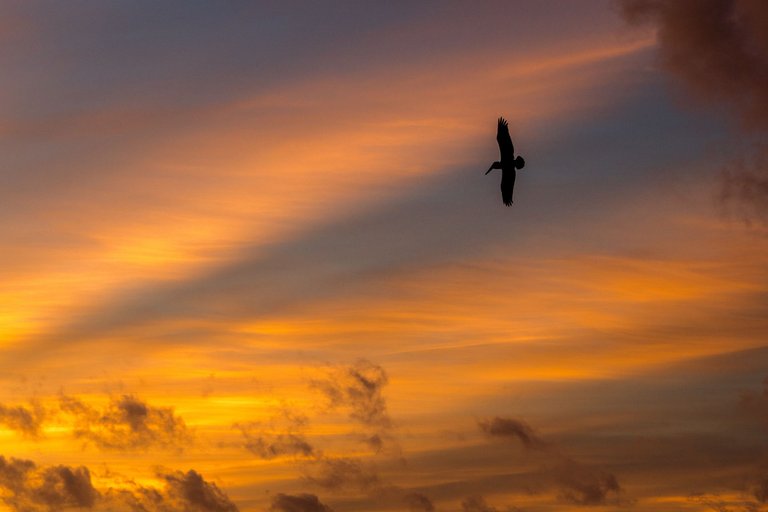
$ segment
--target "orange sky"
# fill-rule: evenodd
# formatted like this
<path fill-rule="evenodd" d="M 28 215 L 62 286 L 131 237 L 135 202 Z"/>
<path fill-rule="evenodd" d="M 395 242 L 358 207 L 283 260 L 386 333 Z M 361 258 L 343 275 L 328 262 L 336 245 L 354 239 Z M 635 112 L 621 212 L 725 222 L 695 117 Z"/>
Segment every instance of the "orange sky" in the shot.
<path fill-rule="evenodd" d="M 664 39 L 649 26 L 628 27 L 613 2 L 514 2 L 312 6 L 83 3 L 68 9 L 40 2 L 3 7 L 6 83 L 1 85 L 0 244 L 0 510 L 301 511 L 563 511 L 589 509 L 658 511 L 763 510 L 766 485 L 767 242 L 763 220 L 748 203 L 722 202 L 722 168 L 743 157 L 731 111 L 701 108 L 663 64 Z M 519 172 L 512 209 L 500 203 L 498 174 L 482 175 L 498 154 L 495 133 L 498 115 L 509 118 L 512 138 L 528 164 Z"/>

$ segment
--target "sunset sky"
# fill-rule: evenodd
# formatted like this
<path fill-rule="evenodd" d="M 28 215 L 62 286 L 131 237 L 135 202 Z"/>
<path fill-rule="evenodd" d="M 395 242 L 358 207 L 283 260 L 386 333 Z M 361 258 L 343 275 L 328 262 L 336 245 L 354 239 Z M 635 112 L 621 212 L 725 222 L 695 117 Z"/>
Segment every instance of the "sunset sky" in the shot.
<path fill-rule="evenodd" d="M 563 0 L 456 2 L 32 1 L 0 3 L 0 489 L 2 511 L 231 512 L 537 512 L 595 510 L 755 512 L 768 509 L 768 3 L 761 0 Z M 501 202 L 499 171 L 482 174 L 499 155 L 495 121 L 507 117 L 516 150 L 526 159 L 510 209 Z"/>

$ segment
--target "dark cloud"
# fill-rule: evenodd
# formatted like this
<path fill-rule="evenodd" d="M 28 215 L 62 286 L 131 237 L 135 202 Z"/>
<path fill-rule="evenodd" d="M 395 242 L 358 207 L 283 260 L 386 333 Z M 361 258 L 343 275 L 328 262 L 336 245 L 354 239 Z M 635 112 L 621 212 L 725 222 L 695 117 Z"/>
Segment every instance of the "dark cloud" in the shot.
<path fill-rule="evenodd" d="M 11 429 L 21 433 L 25 436 L 34 438 L 39 436 L 42 424 L 46 416 L 46 411 L 39 403 L 32 401 L 29 407 L 21 406 L 8 406 L 0 403 L 0 423 Z"/>
<path fill-rule="evenodd" d="M 19 512 L 37 512 L 59 510 L 68 510 L 72 508 L 101 511 L 128 510 L 135 512 L 176 512 L 182 510 L 192 512 L 237 512 L 238 508 L 229 499 L 214 483 L 208 482 L 196 471 L 190 470 L 185 473 L 180 471 L 158 475 L 165 483 L 164 489 L 140 486 L 129 480 L 125 488 L 96 489 L 91 481 L 91 473 L 87 467 L 53 466 L 40 467 L 30 460 L 8 459 L 0 455 L 0 499 L 12 510 Z"/>
<path fill-rule="evenodd" d="M 241 431 L 244 441 L 243 446 L 248 450 L 260 458 L 267 459 L 283 456 L 301 456 L 306 457 L 318 454 L 316 449 L 307 441 L 304 431 L 308 424 L 308 418 L 304 415 L 295 413 L 287 409 L 283 409 L 280 414 L 273 417 L 266 423 L 258 422 L 237 423 L 233 426 Z"/>
<path fill-rule="evenodd" d="M 290 495 L 279 493 L 273 499 L 269 510 L 272 512 L 332 512 L 331 508 L 321 502 L 317 496 L 312 494 L 306 494 Z"/>
<path fill-rule="evenodd" d="M 10 490 L 16 492 L 23 487 L 27 473 L 35 468 L 35 464 L 31 461 L 12 458 L 7 460 L 0 454 L 0 486 Z"/>
<path fill-rule="evenodd" d="M 313 385 L 326 395 L 333 407 L 343 407 L 349 409 L 350 417 L 366 425 L 371 426 L 390 427 L 391 421 L 387 412 L 386 402 L 382 394 L 382 390 L 389 380 L 383 368 L 366 360 L 359 360 L 354 365 L 335 369 L 326 379 L 313 381 Z"/>
<path fill-rule="evenodd" d="M 168 486 L 166 490 L 171 499 L 201 512 L 235 512 L 239 510 L 220 489 L 213 483 L 205 481 L 201 475 L 192 469 L 185 473 L 179 472 L 163 475 Z"/>
<path fill-rule="evenodd" d="M 39 468 L 31 461 L 12 458 L 8 460 L 0 455 L 0 484 L 6 492 L 2 499 L 5 504 L 16 511 L 61 510 L 71 507 L 93 508 L 99 496 L 98 491 L 92 486 L 89 469 L 83 467 L 74 468 L 62 465 Z"/>
<path fill-rule="evenodd" d="M 557 468 L 555 472 L 558 481 L 561 486 L 559 497 L 564 501 L 578 505 L 596 505 L 613 504 L 618 505 L 626 502 L 623 497 L 623 491 L 617 479 L 613 474 L 588 467 L 573 461 L 567 461 Z"/>
<path fill-rule="evenodd" d="M 703 98 L 735 108 L 746 126 L 768 130 L 768 7 L 768 3 L 761 0 L 622 0 L 624 17 L 631 23 L 655 23 L 658 28 L 660 59 L 663 67 L 681 80 L 689 90 Z"/>
<path fill-rule="evenodd" d="M 125 395 L 119 398 L 113 398 L 104 410 L 100 411 L 74 397 L 60 396 L 60 410 L 73 416 L 75 424 L 74 433 L 76 437 L 92 442 L 101 449 L 125 450 L 172 447 L 180 450 L 191 441 L 192 436 L 183 419 L 176 415 L 171 407 L 153 407 L 131 395 Z"/>
<path fill-rule="evenodd" d="M 377 473 L 372 465 L 366 464 L 359 460 L 350 458 L 321 458 L 314 465 L 315 469 L 305 476 L 308 481 L 323 488 L 330 490 L 353 489 L 367 491 L 379 487 L 381 482 Z"/>
<path fill-rule="evenodd" d="M 477 424 L 487 435 L 498 438 L 517 439 L 527 448 L 536 448 L 542 460 L 555 463 L 551 468 L 543 470 L 543 474 L 551 475 L 559 489 L 558 495 L 561 500 L 578 505 L 598 505 L 607 504 L 622 505 L 632 502 L 626 498 L 617 478 L 611 473 L 582 464 L 564 455 L 557 447 L 545 442 L 537 436 L 529 425 L 521 420 L 496 416 L 490 420 L 481 421 Z M 470 509 L 482 511 L 494 509 L 480 509 Z M 469 501 L 473 504 L 480 503 Z"/>
<path fill-rule="evenodd" d="M 686 89 L 699 99 L 724 107 L 737 115 L 742 127 L 758 134 L 762 141 L 750 158 L 736 159 L 721 174 L 723 203 L 748 208 L 741 213 L 748 219 L 756 213 L 765 220 L 768 213 L 768 143 L 764 140 L 768 129 L 768 18 L 768 3 L 761 0 L 621 0 L 624 17 L 633 24 L 654 23 L 657 27 L 661 65 L 680 81 Z"/>
<path fill-rule="evenodd" d="M 411 512 L 435 512 L 435 507 L 431 500 L 423 494 L 419 493 L 411 493 L 406 495 L 403 499 L 408 506 Z"/>
<path fill-rule="evenodd" d="M 127 510 L 134 512 L 175 512 L 179 511 L 198 512 L 238 512 L 238 508 L 216 484 L 206 481 L 196 470 L 190 470 L 186 472 L 179 471 L 168 473 L 160 473 L 156 476 L 166 484 L 162 489 L 143 486 L 129 480 L 125 482 L 125 487 L 117 489 L 110 488 L 102 492 L 101 498 L 95 508 L 100 511 Z"/>
<path fill-rule="evenodd" d="M 180 471 L 158 475 L 165 483 L 164 489 L 145 487 L 128 480 L 125 488 L 116 489 L 110 488 L 99 490 L 93 486 L 89 469 L 83 466 L 73 467 L 62 465 L 39 467 L 32 461 L 0 456 L 0 499 L 12 510 L 18 512 L 41 512 L 74 508 L 100 511 L 129 510 L 136 512 L 237 512 L 238 508 L 229 499 L 214 483 L 208 482 L 196 471 L 190 470 L 185 473 Z"/>
<path fill-rule="evenodd" d="M 282 456 L 300 456 L 307 457 L 315 454 L 315 449 L 306 439 L 301 433 L 275 433 L 261 430 L 260 424 L 250 423 L 247 424 L 237 424 L 234 426 L 240 430 L 244 438 L 244 442 L 243 446 L 252 453 L 257 456 L 264 459 L 270 459 Z"/>
<path fill-rule="evenodd" d="M 54 466 L 44 470 L 42 475 L 43 479 L 42 485 L 37 490 L 38 497 L 48 506 L 53 509 L 59 509 L 70 505 L 77 507 L 92 507 L 98 495 L 91 482 L 89 470 L 84 467 L 72 468 L 65 466 Z"/>
<path fill-rule="evenodd" d="M 483 420 L 478 423 L 482 431 L 492 437 L 512 439 L 518 439 L 527 448 L 542 449 L 547 445 L 539 438 L 528 424 L 521 420 L 510 418 L 495 417 L 489 420 Z"/>

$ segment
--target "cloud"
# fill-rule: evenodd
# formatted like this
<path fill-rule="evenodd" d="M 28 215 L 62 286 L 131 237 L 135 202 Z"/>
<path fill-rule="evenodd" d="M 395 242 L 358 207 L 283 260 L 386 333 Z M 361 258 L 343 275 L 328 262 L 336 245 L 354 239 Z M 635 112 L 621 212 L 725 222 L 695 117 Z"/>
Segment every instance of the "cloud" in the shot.
<path fill-rule="evenodd" d="M 12 458 L 7 461 L 4 457 L 0 455 L 0 485 L 13 491 L 21 488 L 28 472 L 35 468 L 35 464 L 31 461 Z"/>
<path fill-rule="evenodd" d="M 305 494 L 290 495 L 279 493 L 273 499 L 269 510 L 272 512 L 332 512 L 331 508 L 321 502 L 316 495 L 303 493 Z"/>
<path fill-rule="evenodd" d="M 546 445 L 534 432 L 532 428 L 524 421 L 511 418 L 495 417 L 493 419 L 481 421 L 478 424 L 483 432 L 492 437 L 512 439 L 518 439 L 526 448 L 543 449 Z"/>
<path fill-rule="evenodd" d="M 258 435 L 254 435 L 247 427 L 241 426 L 241 430 L 246 440 L 244 445 L 246 449 L 263 459 L 271 459 L 279 456 L 290 455 L 310 456 L 314 453 L 314 449 L 306 440 L 303 436 L 294 434 Z"/>
<path fill-rule="evenodd" d="M 262 425 L 258 423 L 239 423 L 234 426 L 241 431 L 244 439 L 244 447 L 255 455 L 263 459 L 270 459 L 282 456 L 300 456 L 307 457 L 316 454 L 316 450 L 306 439 L 302 433 L 293 431 L 278 433 L 263 429 Z"/>
<path fill-rule="evenodd" d="M 193 470 L 189 470 L 185 473 L 179 471 L 171 474 L 164 475 L 167 486 L 167 492 L 172 500 L 191 506 L 198 510 L 208 512 L 237 512 L 238 509 L 220 489 L 213 483 L 205 481 L 200 474 Z"/>
<path fill-rule="evenodd" d="M 595 505 L 614 504 L 618 505 L 624 503 L 622 493 L 623 491 L 616 477 L 611 473 L 598 470 L 588 467 L 571 460 L 566 462 L 554 471 L 561 486 L 559 496 L 563 501 L 579 505 Z"/>
<path fill-rule="evenodd" d="M 60 410 L 73 416 L 75 420 L 74 433 L 76 437 L 92 442 L 101 449 L 127 450 L 171 447 L 181 449 L 191 441 L 191 433 L 182 418 L 174 414 L 173 409 L 169 407 L 154 407 L 131 395 L 124 395 L 119 398 L 113 398 L 104 410 L 100 411 L 74 397 L 61 395 L 60 400 Z"/>
<path fill-rule="evenodd" d="M 396 439 L 391 435 L 392 421 L 388 413 L 386 401 L 383 394 L 383 389 L 389 381 L 385 368 L 366 360 L 362 359 L 351 365 L 333 368 L 324 379 L 311 380 L 311 386 L 321 391 L 326 397 L 332 409 L 339 408 L 346 410 L 350 418 L 364 426 L 367 431 L 362 433 L 361 441 L 373 451 L 378 454 L 385 452 L 400 453 L 400 448 Z"/>
<path fill-rule="evenodd" d="M 332 490 L 353 489 L 367 491 L 380 486 L 381 482 L 377 473 L 372 465 L 365 464 L 359 460 L 350 458 L 322 458 L 315 463 L 316 470 L 304 477 L 310 482 L 325 489 Z"/>
<path fill-rule="evenodd" d="M 207 481 L 194 469 L 186 472 L 178 471 L 167 473 L 160 473 L 156 476 L 166 483 L 162 489 L 139 485 L 129 479 L 125 488 L 110 488 L 104 491 L 95 509 L 107 511 L 129 509 L 135 512 L 174 512 L 179 511 L 212 512 L 238 512 L 238 508 L 216 484 Z"/>
<path fill-rule="evenodd" d="M 734 107 L 746 126 L 762 129 L 768 128 L 768 46 L 768 33 L 764 30 L 768 19 L 768 4 L 758 0 L 623 0 L 622 4 L 624 17 L 631 23 L 653 23 L 657 25 L 661 65 L 682 81 L 688 89 L 702 98 Z"/>
<path fill-rule="evenodd" d="M 3 502 L 15 511 L 62 510 L 69 507 L 93 508 L 100 494 L 92 485 L 89 469 L 83 466 L 75 468 L 62 465 L 38 468 L 33 461 L 12 458 L 8 460 L 0 455 L 0 487 L 4 488 L 7 495 L 2 497 Z"/>
<path fill-rule="evenodd" d="M 768 129 L 768 31 L 764 30 L 768 23 L 768 3 L 758 0 L 622 0 L 621 5 L 625 19 L 634 24 L 651 23 L 657 25 L 660 59 L 662 67 L 676 77 L 686 90 L 702 101 L 722 107 L 735 114 L 743 128 L 762 137 L 752 158 L 738 159 L 723 170 L 721 199 L 727 203 L 736 202 L 753 210 L 745 212 L 745 218 L 750 218 L 755 212 L 764 219 L 768 208 L 768 143 L 763 137 Z"/>
<path fill-rule="evenodd" d="M 760 504 L 742 497 L 735 499 L 732 498 L 727 500 L 716 494 L 697 493 L 689 496 L 689 501 L 707 507 L 707 509 L 716 512 L 758 512 L 764 509 L 760 505 Z"/>
<path fill-rule="evenodd" d="M 270 459 L 282 456 L 300 456 L 307 457 L 320 454 L 308 441 L 303 432 L 309 421 L 307 417 L 293 412 L 287 409 L 283 409 L 280 414 L 273 417 L 266 423 L 258 422 L 235 423 L 233 427 L 239 429 L 244 439 L 243 447 L 262 459 Z"/>
<path fill-rule="evenodd" d="M 46 416 L 46 412 L 42 406 L 33 400 L 28 407 L 20 406 L 7 406 L 0 403 L 0 423 L 11 429 L 19 432 L 27 437 L 35 438 L 39 436 L 42 424 Z"/>
<path fill-rule="evenodd" d="M 387 412 L 386 402 L 381 391 L 388 381 L 387 374 L 382 367 L 366 360 L 359 360 L 353 365 L 336 369 L 324 380 L 316 380 L 311 384 L 326 395 L 333 407 L 343 407 L 349 409 L 349 416 L 365 425 L 385 427 L 391 426 L 391 421 Z"/>
<path fill-rule="evenodd" d="M 364 439 L 365 444 L 367 444 L 374 452 L 379 453 L 381 452 L 384 446 L 384 439 L 382 435 L 378 433 L 376 433 Z"/>
<path fill-rule="evenodd" d="M 435 508 L 431 500 L 423 494 L 419 493 L 411 493 L 406 495 L 403 499 L 408 506 L 411 512 L 434 512 Z"/>
<path fill-rule="evenodd" d="M 554 463 L 552 467 L 543 469 L 543 474 L 552 478 L 559 489 L 558 497 L 563 501 L 577 505 L 598 505 L 607 504 L 622 505 L 630 502 L 625 496 L 615 474 L 582 464 L 566 456 L 555 446 L 545 442 L 535 434 L 532 428 L 522 420 L 497 416 L 492 419 L 478 422 L 480 429 L 491 437 L 506 439 L 517 439 L 528 449 L 536 449 L 542 459 Z M 469 509 L 481 512 L 494 510 L 491 508 Z M 474 506 L 480 506 L 480 502 L 476 500 L 468 502 Z"/>
<path fill-rule="evenodd" d="M 74 508 L 100 511 L 129 510 L 136 512 L 174 512 L 182 510 L 200 512 L 237 512 L 238 508 L 214 483 L 208 482 L 195 470 L 171 472 L 157 475 L 166 483 L 163 489 L 142 486 L 128 480 L 125 488 L 109 488 L 98 490 L 92 483 L 90 470 L 85 466 L 74 467 L 59 465 L 40 467 L 31 460 L 0 457 L 0 499 L 12 510 L 18 512 L 39 512 Z"/>

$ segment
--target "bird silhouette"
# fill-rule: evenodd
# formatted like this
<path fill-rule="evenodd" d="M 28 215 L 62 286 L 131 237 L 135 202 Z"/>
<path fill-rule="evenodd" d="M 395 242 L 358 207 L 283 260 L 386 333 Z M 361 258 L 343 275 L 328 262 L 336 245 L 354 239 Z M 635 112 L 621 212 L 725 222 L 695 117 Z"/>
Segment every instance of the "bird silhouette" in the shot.
<path fill-rule="evenodd" d="M 513 192 L 516 176 L 516 170 L 524 168 L 525 160 L 520 156 L 514 157 L 514 147 L 510 135 L 507 121 L 502 117 L 498 118 L 497 136 L 497 140 L 500 150 L 501 157 L 499 161 L 494 162 L 485 174 L 487 175 L 493 169 L 502 169 L 501 192 L 503 201 L 506 206 L 510 206 L 513 202 Z"/>

